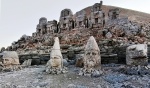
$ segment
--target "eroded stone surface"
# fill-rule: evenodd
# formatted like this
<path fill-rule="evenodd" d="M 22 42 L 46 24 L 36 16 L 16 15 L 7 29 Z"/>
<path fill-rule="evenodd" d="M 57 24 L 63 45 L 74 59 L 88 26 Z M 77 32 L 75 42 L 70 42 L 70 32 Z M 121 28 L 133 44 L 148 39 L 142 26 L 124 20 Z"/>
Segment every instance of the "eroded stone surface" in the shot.
<path fill-rule="evenodd" d="M 2 59 L 0 64 L 1 66 L 2 71 L 8 70 L 6 71 L 10 70 L 8 71 L 20 70 L 21 69 L 18 55 L 15 51 L 5 51 L 3 52 L 2 53 L 2 58 L 0 59 Z"/>
<path fill-rule="evenodd" d="M 147 45 L 145 44 L 139 44 L 135 45 L 132 45 L 128 47 L 127 46 L 126 53 L 126 64 L 129 65 L 147 65 L 148 64 L 147 53 Z"/>
<path fill-rule="evenodd" d="M 52 50 L 50 54 L 50 60 L 47 62 L 46 67 L 46 72 L 49 73 L 56 74 L 65 73 L 66 68 L 64 69 L 63 63 L 63 59 L 60 49 L 59 41 L 58 37 L 55 37 L 55 42 L 53 46 Z"/>
<path fill-rule="evenodd" d="M 101 63 L 100 50 L 93 36 L 91 36 L 88 41 L 85 48 L 84 61 L 84 68 L 82 69 L 81 70 L 80 74 L 84 73 L 82 74 L 84 75 L 88 75 L 89 74 L 90 75 L 95 74 L 99 74 L 100 76 L 100 73 L 96 71 L 99 71 L 101 66 Z"/>

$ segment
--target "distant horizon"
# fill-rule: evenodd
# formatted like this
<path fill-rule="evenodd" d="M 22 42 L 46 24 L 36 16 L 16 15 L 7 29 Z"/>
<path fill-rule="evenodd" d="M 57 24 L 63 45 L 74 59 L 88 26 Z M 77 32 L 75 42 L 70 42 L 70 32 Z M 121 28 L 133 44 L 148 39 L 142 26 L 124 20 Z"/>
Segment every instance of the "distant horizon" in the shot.
<path fill-rule="evenodd" d="M 55 19 L 55 20 L 59 21 L 59 19 L 60 11 L 64 9 L 64 8 L 68 8 L 72 10 L 74 15 L 77 11 L 79 11 L 89 6 L 91 6 L 95 3 L 99 3 L 101 1 L 99 0 L 92 1 L 90 0 L 67 0 L 65 1 L 53 0 L 14 0 L 1 0 L 0 3 L 1 4 L 0 9 L 0 31 L 1 29 L 0 36 L 0 40 L 1 40 L 0 44 L 0 48 L 3 47 L 7 48 L 7 46 L 10 46 L 13 41 L 17 41 L 21 36 L 25 34 L 31 36 L 33 32 L 37 31 L 36 30 L 36 26 L 40 17 L 45 17 L 49 20 L 47 21 L 51 20 Z M 125 0 L 121 0 L 123 1 L 117 0 L 113 1 L 109 0 L 103 0 L 103 5 L 109 6 L 113 6 L 126 9 L 137 11 L 148 14 L 150 14 L 150 11 L 148 7 L 150 3 L 150 1 L 141 2 L 140 0 L 131 0 L 133 1 Z"/>

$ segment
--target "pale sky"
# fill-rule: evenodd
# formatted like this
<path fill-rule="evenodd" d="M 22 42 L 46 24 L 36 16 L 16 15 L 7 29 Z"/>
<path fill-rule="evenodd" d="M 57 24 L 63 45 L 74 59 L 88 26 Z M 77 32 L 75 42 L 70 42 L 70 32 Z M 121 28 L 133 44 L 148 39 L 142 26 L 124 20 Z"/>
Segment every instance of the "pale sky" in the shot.
<path fill-rule="evenodd" d="M 93 5 L 94 3 L 98 3 L 101 1 L 99 0 L 0 0 L 0 47 L 4 46 L 5 47 L 11 45 L 11 44 L 13 41 L 17 41 L 23 34 L 30 35 L 34 32 L 36 31 L 36 26 L 40 17 L 45 17 L 49 20 L 53 20 L 54 19 L 58 20 L 60 15 L 61 10 L 65 9 L 66 8 L 70 8 L 73 12 L 74 13 L 84 8 Z M 103 4 L 106 5 L 116 6 L 120 7 L 125 8 L 136 10 L 148 13 L 150 13 L 150 0 L 103 0 Z"/>

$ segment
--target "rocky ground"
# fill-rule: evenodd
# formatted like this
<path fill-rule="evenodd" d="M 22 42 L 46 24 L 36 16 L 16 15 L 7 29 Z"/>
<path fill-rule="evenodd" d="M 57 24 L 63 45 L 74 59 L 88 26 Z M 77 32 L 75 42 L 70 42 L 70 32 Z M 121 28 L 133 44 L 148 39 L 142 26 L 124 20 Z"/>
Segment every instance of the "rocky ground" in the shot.
<path fill-rule="evenodd" d="M 83 76 L 79 76 L 78 73 L 80 68 L 77 68 L 73 66 L 69 66 L 68 69 L 68 73 L 64 74 L 57 75 L 53 75 L 45 73 L 45 66 L 32 66 L 27 68 L 23 68 L 23 69 L 19 71 L 9 72 L 1 72 L 0 75 L 0 88 L 150 88 L 150 75 L 129 75 L 122 73 L 121 72 L 120 68 L 125 67 L 124 65 L 112 64 L 106 64 L 108 65 L 103 65 L 104 74 L 97 78 L 93 77 Z"/>

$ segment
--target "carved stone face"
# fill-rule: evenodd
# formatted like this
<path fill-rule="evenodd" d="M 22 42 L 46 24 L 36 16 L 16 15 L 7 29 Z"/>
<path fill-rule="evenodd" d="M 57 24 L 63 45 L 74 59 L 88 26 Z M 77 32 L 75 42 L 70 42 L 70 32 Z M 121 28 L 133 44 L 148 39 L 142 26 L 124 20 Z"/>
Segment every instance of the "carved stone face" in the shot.
<path fill-rule="evenodd" d="M 91 68 L 96 66 L 100 63 L 100 59 L 99 52 L 96 50 L 88 50 L 90 51 L 86 51 L 85 54 L 85 66 L 86 64 L 88 68 Z"/>
<path fill-rule="evenodd" d="M 11 52 L 7 51 L 2 53 L 4 54 L 3 55 L 2 62 L 5 66 L 10 65 L 19 65 L 20 63 L 19 62 L 19 58 L 16 52 L 12 51 L 13 52 L 9 51 Z"/>
<path fill-rule="evenodd" d="M 100 66 L 101 62 L 100 51 L 98 46 L 93 36 L 91 36 L 87 43 L 87 44 L 85 48 L 84 61 L 84 65 L 85 71 L 86 69 L 88 73 L 89 71 L 89 73 L 93 71 L 92 70 L 99 66 Z"/>
<path fill-rule="evenodd" d="M 62 62 L 60 57 L 54 57 L 50 59 L 51 67 L 54 68 L 61 68 Z"/>
<path fill-rule="evenodd" d="M 11 59 L 6 58 L 4 59 L 3 59 L 2 63 L 5 65 L 11 65 L 12 62 Z"/>
<path fill-rule="evenodd" d="M 129 46 L 126 50 L 126 61 L 127 65 L 147 65 L 148 61 L 147 56 L 147 45 L 145 44 L 136 44 L 138 45 L 133 45 Z"/>

